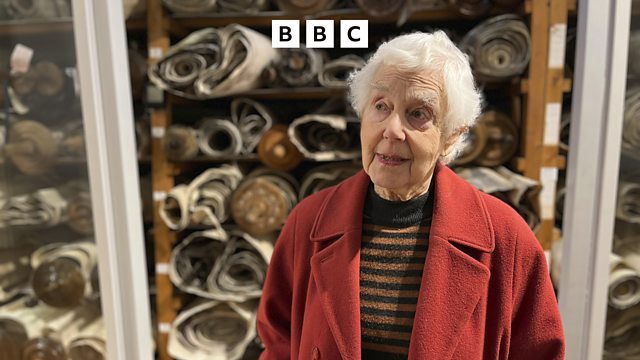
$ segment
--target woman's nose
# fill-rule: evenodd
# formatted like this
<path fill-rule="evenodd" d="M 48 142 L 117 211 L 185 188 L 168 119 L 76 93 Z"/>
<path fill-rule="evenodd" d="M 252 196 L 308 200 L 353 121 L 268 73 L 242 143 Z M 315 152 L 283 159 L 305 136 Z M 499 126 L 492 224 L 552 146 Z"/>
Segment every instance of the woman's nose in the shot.
<path fill-rule="evenodd" d="M 383 135 L 384 139 L 403 141 L 405 140 L 405 134 L 402 122 L 399 114 L 394 112 L 387 118 Z"/>

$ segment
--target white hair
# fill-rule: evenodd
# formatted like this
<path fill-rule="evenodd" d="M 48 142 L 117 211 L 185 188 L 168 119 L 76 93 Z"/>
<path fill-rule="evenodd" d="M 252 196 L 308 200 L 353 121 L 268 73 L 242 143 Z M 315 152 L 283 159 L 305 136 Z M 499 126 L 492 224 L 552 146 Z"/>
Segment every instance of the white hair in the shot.
<path fill-rule="evenodd" d="M 371 86 L 374 77 L 381 65 L 390 65 L 402 71 L 413 73 L 421 73 L 427 71 L 437 71 L 442 75 L 443 85 L 447 101 L 441 128 L 446 138 L 455 131 L 473 126 L 481 112 L 482 94 L 476 87 L 467 55 L 460 51 L 442 30 L 431 33 L 424 33 L 418 32 L 399 36 L 382 44 L 362 69 L 350 75 L 348 81 L 350 102 L 360 118 L 370 96 Z M 440 159 L 446 164 L 453 161 L 464 147 L 465 134 L 459 137 L 450 153 Z"/>

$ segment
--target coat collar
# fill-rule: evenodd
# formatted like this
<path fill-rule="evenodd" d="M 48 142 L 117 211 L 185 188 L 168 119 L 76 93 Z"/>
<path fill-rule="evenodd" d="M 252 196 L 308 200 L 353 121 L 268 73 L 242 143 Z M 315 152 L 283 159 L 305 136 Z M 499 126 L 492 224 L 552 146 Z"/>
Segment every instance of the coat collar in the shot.
<path fill-rule="evenodd" d="M 431 189 L 435 188 L 435 192 L 432 228 L 432 234 L 448 240 L 453 243 L 464 245 L 483 252 L 492 252 L 495 246 L 493 231 L 486 207 L 479 194 L 478 190 L 463 180 L 445 165 L 438 163 L 435 169 Z M 367 174 L 362 170 L 338 186 L 327 196 L 315 221 L 310 237 L 311 241 L 324 241 L 336 238 L 352 230 L 361 230 L 362 224 L 362 211 L 370 180 Z"/>
<path fill-rule="evenodd" d="M 480 299 L 487 290 L 490 273 L 486 266 L 468 254 L 466 248 L 471 248 L 483 252 L 491 252 L 494 248 L 493 232 L 486 208 L 478 192 L 444 165 L 438 164 L 435 170 L 435 192 L 433 217 L 429 239 L 427 257 L 425 262 L 409 351 L 409 360 L 429 358 L 451 359 L 460 340 L 461 329 L 470 321 Z M 369 177 L 362 171 L 330 190 L 320 209 L 312 228 L 310 239 L 320 245 L 310 260 L 312 274 L 316 283 L 320 302 L 331 333 L 343 359 L 354 360 L 361 358 L 360 290 L 359 279 L 363 206 L 370 181 Z"/>

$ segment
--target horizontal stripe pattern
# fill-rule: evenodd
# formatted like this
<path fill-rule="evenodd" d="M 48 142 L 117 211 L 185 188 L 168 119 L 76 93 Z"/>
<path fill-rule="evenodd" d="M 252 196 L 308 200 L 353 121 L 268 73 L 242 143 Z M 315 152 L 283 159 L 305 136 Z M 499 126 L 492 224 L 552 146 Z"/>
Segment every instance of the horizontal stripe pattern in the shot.
<path fill-rule="evenodd" d="M 423 269 L 428 249 L 428 241 L 430 225 L 430 219 L 418 225 L 401 228 L 397 228 L 372 224 L 370 217 L 364 217 L 360 261 L 361 338 L 363 359 L 406 359 L 408 352 L 418 298 L 420 291 Z"/>

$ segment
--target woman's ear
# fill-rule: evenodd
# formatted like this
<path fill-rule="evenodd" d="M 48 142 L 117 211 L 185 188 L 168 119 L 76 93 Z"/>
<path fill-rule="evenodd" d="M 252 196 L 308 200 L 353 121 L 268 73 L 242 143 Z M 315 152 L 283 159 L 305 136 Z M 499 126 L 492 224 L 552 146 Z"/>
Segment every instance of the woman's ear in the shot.
<path fill-rule="evenodd" d="M 449 155 L 454 148 L 454 146 L 459 138 L 465 133 L 468 131 L 469 127 L 468 126 L 464 126 L 454 130 L 445 141 L 442 154 L 443 157 Z"/>

